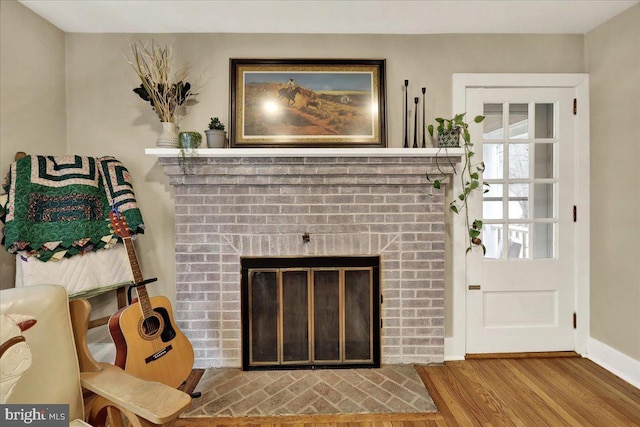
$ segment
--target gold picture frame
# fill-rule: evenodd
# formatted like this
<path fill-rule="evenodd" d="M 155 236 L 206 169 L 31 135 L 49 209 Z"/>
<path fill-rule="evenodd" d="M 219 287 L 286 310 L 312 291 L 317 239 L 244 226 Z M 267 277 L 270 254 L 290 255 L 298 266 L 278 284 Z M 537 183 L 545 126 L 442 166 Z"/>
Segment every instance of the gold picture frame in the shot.
<path fill-rule="evenodd" d="M 230 147 L 386 147 L 385 60 L 313 59 L 230 59 L 230 110 L 231 114 Z"/>

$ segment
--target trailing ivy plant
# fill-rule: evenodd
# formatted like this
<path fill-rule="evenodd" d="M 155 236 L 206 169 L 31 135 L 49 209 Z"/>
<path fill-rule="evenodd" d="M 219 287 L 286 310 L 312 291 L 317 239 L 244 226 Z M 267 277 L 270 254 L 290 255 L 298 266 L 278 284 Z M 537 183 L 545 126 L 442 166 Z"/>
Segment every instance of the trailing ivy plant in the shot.
<path fill-rule="evenodd" d="M 481 219 L 470 219 L 469 214 L 468 200 L 473 191 L 489 192 L 487 183 L 481 185 L 480 174 L 484 172 L 485 168 L 484 162 L 474 163 L 473 158 L 475 154 L 473 150 L 470 133 L 468 129 L 469 125 L 464 119 L 466 113 L 457 114 L 451 119 L 435 118 L 438 124 L 435 129 L 433 125 L 429 125 L 427 129 L 432 139 L 435 131 L 440 136 L 449 133 L 457 133 L 465 142 L 461 145 L 464 150 L 461 169 L 459 173 L 448 158 L 448 163 L 453 173 L 460 180 L 462 191 L 449 203 L 449 209 L 456 214 L 463 214 L 468 232 L 469 242 L 466 253 L 472 250 L 473 246 L 482 246 L 483 254 L 486 253 L 486 246 L 482 243 L 481 234 L 484 225 Z M 427 180 L 433 183 L 434 188 L 441 189 L 441 181 L 447 173 L 442 168 L 436 155 L 436 166 L 439 173 L 439 177 L 432 177 L 427 172 Z M 485 116 L 479 115 L 474 118 L 475 124 L 484 121 Z"/>
<path fill-rule="evenodd" d="M 180 148 L 180 155 L 178 158 L 178 164 L 180 165 L 181 169 L 184 174 L 191 174 L 191 159 L 197 156 L 197 149 L 200 145 L 202 140 L 202 136 L 199 132 L 193 131 L 186 131 L 184 132 L 180 132 L 179 136 Z"/>

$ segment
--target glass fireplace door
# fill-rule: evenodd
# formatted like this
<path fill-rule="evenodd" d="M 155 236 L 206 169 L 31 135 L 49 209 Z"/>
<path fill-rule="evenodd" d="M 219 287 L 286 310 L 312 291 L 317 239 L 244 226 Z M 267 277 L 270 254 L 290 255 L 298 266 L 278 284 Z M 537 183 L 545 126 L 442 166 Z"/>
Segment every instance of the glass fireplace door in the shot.
<path fill-rule="evenodd" d="M 319 364 L 323 365 L 344 364 L 362 364 L 373 363 L 374 307 L 373 268 L 356 268 L 250 269 L 248 275 L 249 317 L 249 366 L 256 367 Z"/>

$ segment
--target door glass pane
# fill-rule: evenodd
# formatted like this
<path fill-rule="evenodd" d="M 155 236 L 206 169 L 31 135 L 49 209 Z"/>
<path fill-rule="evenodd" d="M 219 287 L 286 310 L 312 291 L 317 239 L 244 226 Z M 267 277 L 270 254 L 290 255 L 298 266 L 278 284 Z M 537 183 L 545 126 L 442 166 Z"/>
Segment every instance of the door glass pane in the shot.
<path fill-rule="evenodd" d="M 544 184 L 535 183 L 533 188 L 534 190 L 534 218 L 554 218 L 554 194 L 555 184 L 542 183 Z"/>
<path fill-rule="evenodd" d="M 345 329 L 344 333 L 345 337 L 345 360 L 368 360 L 372 358 L 370 349 L 371 335 L 371 275 L 369 270 L 357 270 L 355 271 L 345 271 L 345 312 Z"/>
<path fill-rule="evenodd" d="M 283 336 L 282 340 L 283 346 L 283 361 L 305 361 L 309 360 L 308 316 L 308 276 L 306 271 L 287 271 L 282 273 L 282 324 Z"/>
<path fill-rule="evenodd" d="M 549 223 L 533 223 L 534 241 L 533 257 L 537 259 L 546 258 L 554 258 L 554 232 L 555 224 Z"/>
<path fill-rule="evenodd" d="M 250 308 L 252 320 L 251 325 L 251 353 L 253 362 L 278 362 L 278 343 L 277 339 L 278 321 L 278 296 L 276 272 L 267 272 L 253 271 L 250 275 Z"/>
<path fill-rule="evenodd" d="M 485 258 L 492 259 L 498 259 L 502 257 L 503 252 L 502 248 L 503 224 L 485 224 L 483 227 L 483 244 L 485 245 L 486 251 Z"/>
<path fill-rule="evenodd" d="M 341 359 L 340 352 L 340 321 L 339 272 L 335 270 L 314 271 L 314 357 L 316 361 L 338 361 Z"/>
<path fill-rule="evenodd" d="M 483 219 L 504 219 L 503 206 L 503 184 L 491 184 L 488 188 L 489 192 L 484 193 L 483 208 Z"/>
<path fill-rule="evenodd" d="M 550 103 L 535 104 L 535 138 L 555 138 L 554 121 L 554 104 Z"/>
<path fill-rule="evenodd" d="M 509 224 L 508 239 L 508 259 L 519 259 L 528 258 L 529 236 L 529 228 L 528 224 Z"/>
<path fill-rule="evenodd" d="M 508 219 L 525 219 L 529 218 L 529 184 L 510 184 L 509 188 Z"/>
<path fill-rule="evenodd" d="M 484 179 L 503 179 L 504 155 L 504 144 L 493 144 L 485 143 L 483 146 L 483 160 L 485 164 L 485 170 L 482 175 Z"/>
<path fill-rule="evenodd" d="M 487 140 L 492 139 L 504 139 L 503 112 L 503 104 L 484 104 L 484 113 L 485 118 L 483 122 L 483 139 Z"/>
<path fill-rule="evenodd" d="M 516 179 L 529 179 L 529 144 L 509 144 L 509 178 Z"/>
<path fill-rule="evenodd" d="M 558 255 L 554 237 L 557 233 L 558 164 L 557 117 L 558 111 L 554 102 L 522 103 L 494 103 L 483 104 L 485 119 L 483 126 L 483 158 L 485 165 L 483 179 L 491 184 L 483 198 L 483 219 L 489 222 L 505 221 L 499 224 L 484 224 L 482 240 L 486 248 L 485 259 L 519 259 L 550 258 Z"/>
<path fill-rule="evenodd" d="M 509 139 L 525 139 L 529 138 L 528 125 L 529 122 L 528 117 L 528 104 L 509 104 Z"/>
<path fill-rule="evenodd" d="M 535 147 L 534 174 L 534 178 L 539 179 L 549 179 L 554 178 L 554 154 L 555 144 L 545 143 L 537 143 Z"/>

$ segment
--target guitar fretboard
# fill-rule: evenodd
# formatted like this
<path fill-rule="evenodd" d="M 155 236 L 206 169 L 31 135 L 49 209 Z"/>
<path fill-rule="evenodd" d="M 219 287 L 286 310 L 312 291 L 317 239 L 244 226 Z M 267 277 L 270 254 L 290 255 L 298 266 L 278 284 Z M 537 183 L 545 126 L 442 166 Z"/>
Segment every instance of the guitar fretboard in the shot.
<path fill-rule="evenodd" d="M 143 277 L 139 265 L 132 238 L 130 237 L 123 237 L 122 239 L 126 249 L 134 279 L 134 283 L 139 283 L 143 281 Z M 145 285 L 135 287 L 143 314 L 144 319 L 151 317 L 153 313 L 153 311 Z"/>

